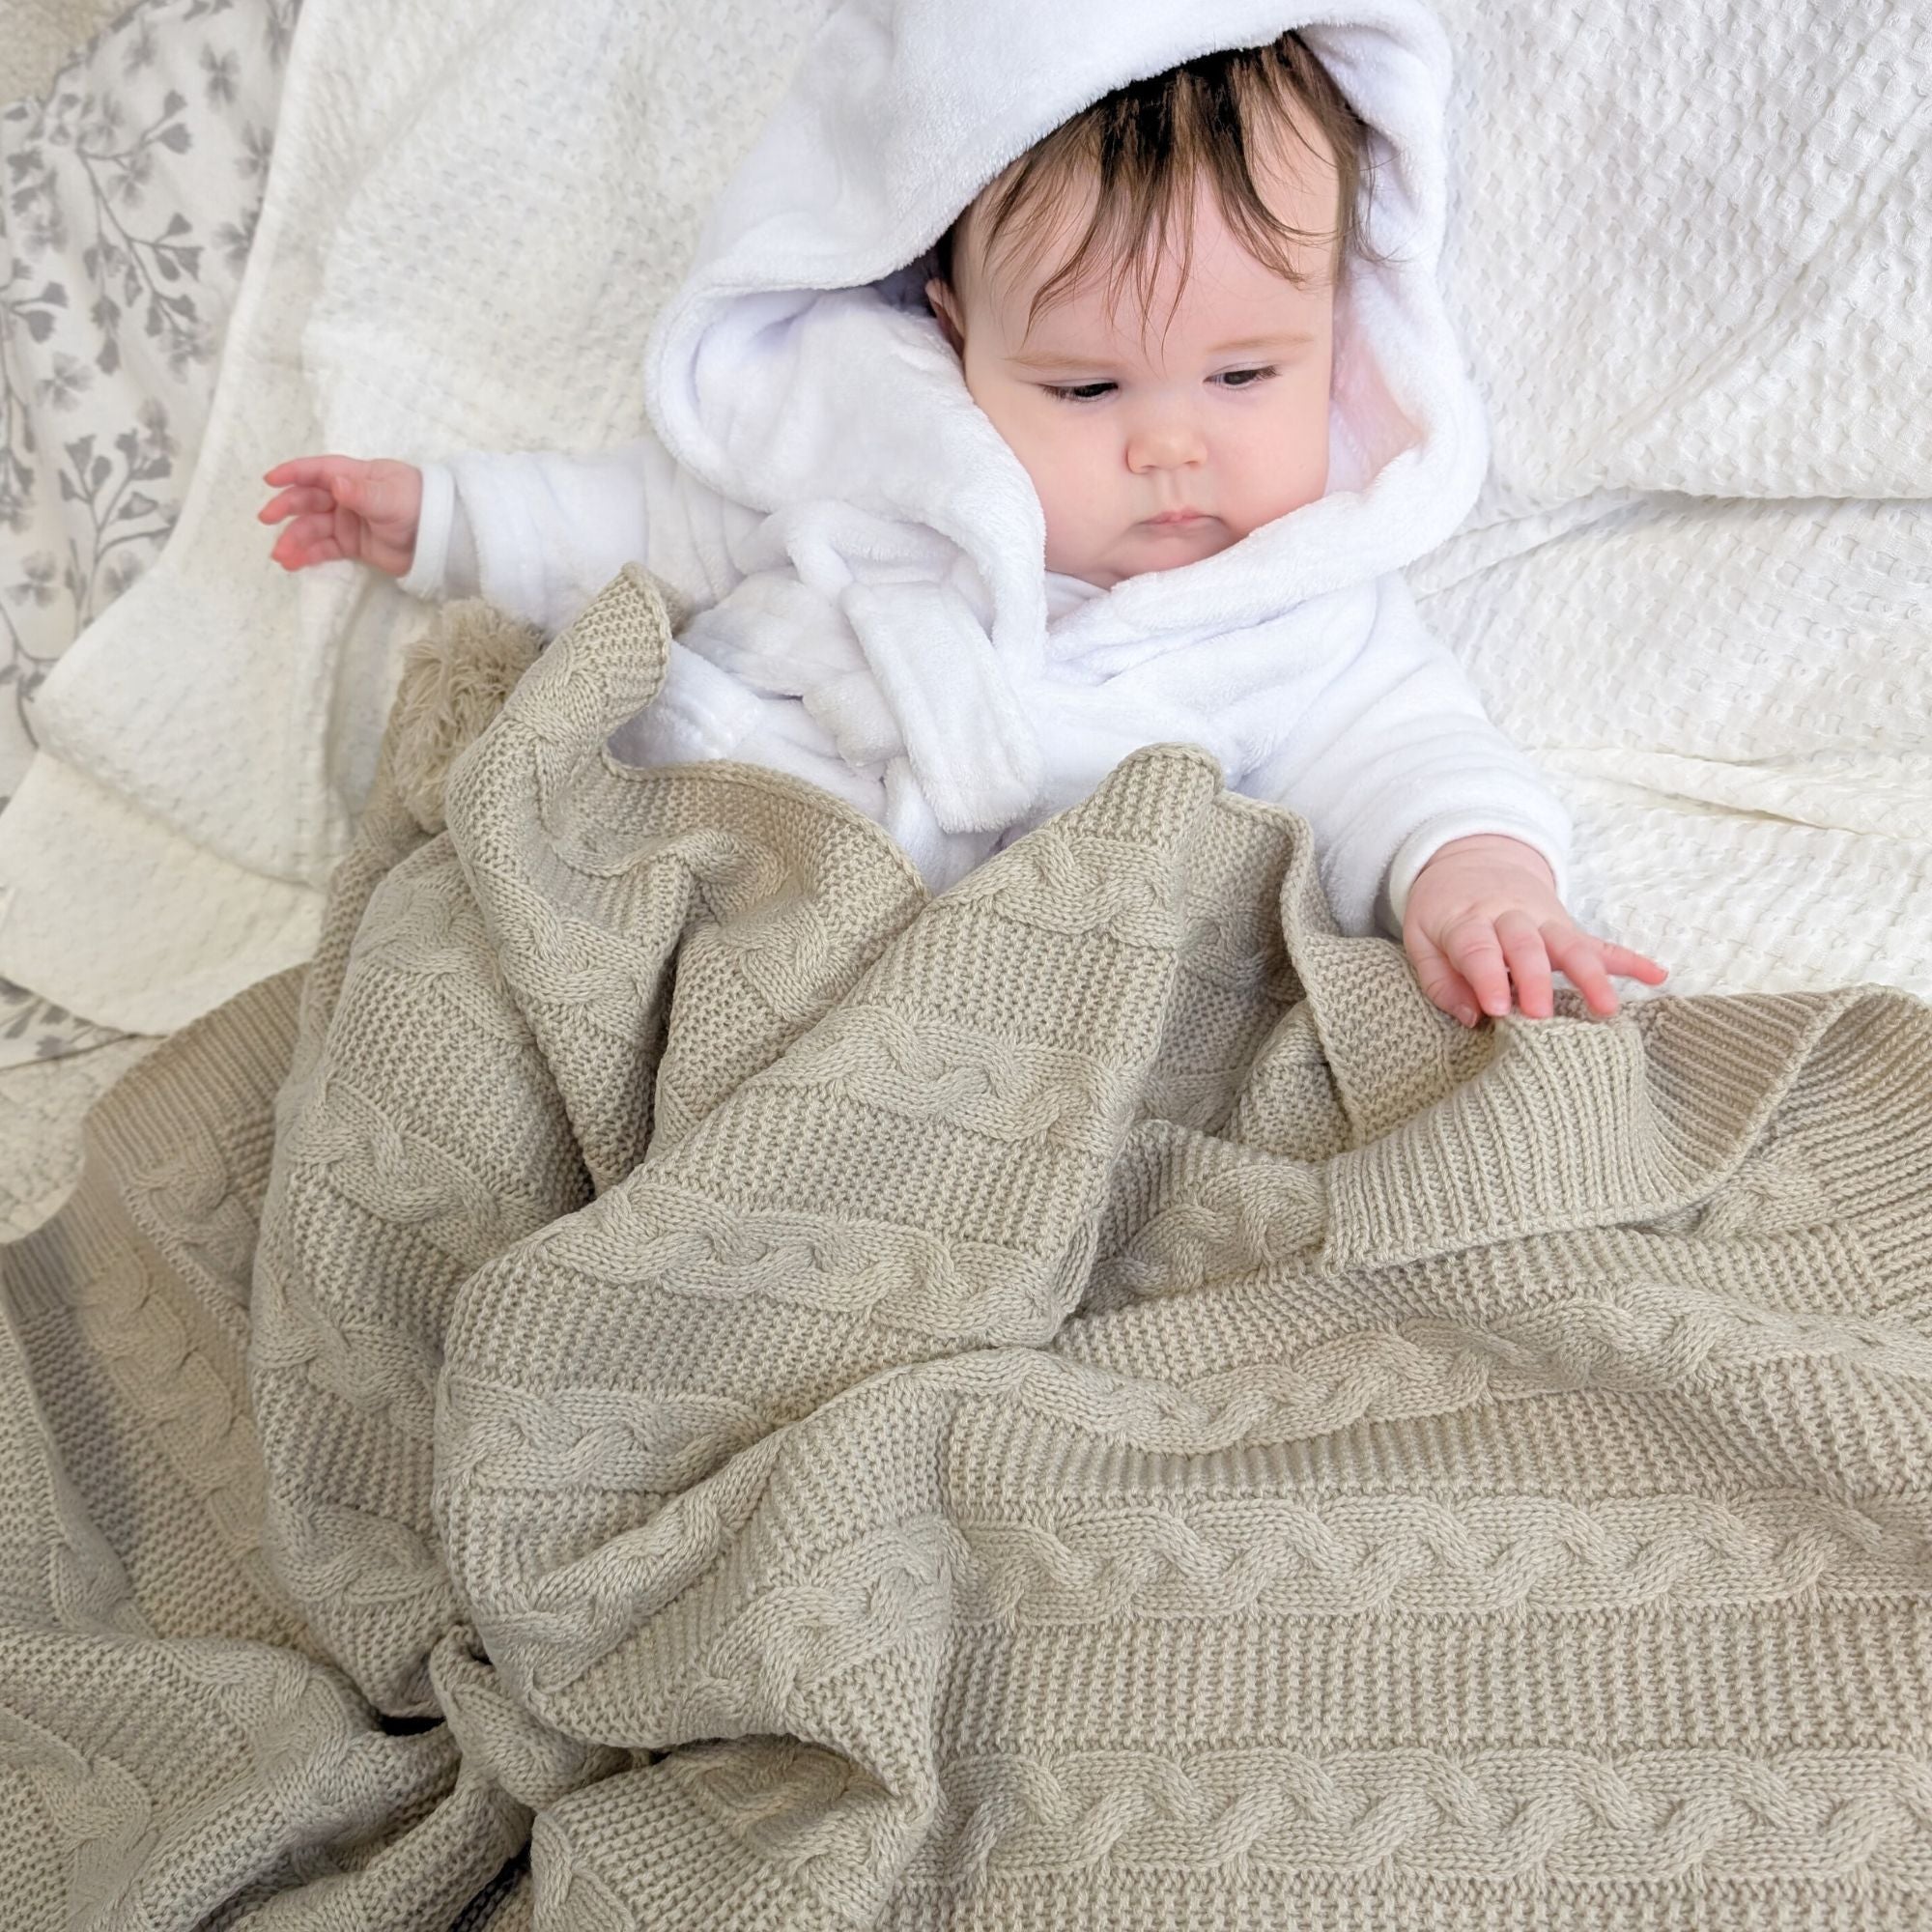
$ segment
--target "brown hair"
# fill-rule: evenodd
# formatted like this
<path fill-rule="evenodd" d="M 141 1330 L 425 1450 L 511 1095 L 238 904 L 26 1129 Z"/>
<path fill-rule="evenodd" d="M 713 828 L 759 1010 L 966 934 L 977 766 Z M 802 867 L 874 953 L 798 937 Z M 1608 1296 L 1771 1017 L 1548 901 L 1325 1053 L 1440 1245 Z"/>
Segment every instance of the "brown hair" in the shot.
<path fill-rule="evenodd" d="M 1027 320 L 1029 332 L 1046 308 L 1077 289 L 1100 249 L 1111 246 L 1118 263 L 1108 281 L 1108 300 L 1117 301 L 1130 270 L 1135 275 L 1143 324 L 1149 320 L 1153 286 L 1177 210 L 1182 234 L 1181 277 L 1191 262 L 1194 185 L 1204 175 L 1211 182 L 1227 223 L 1256 259 L 1298 287 L 1306 284 L 1293 250 L 1308 243 L 1331 242 L 1336 275 L 1355 258 L 1381 259 L 1366 242 L 1359 204 L 1373 169 L 1367 127 L 1298 35 L 1289 31 L 1267 45 L 1213 52 L 1113 91 L 1065 122 L 1009 165 L 957 216 L 934 249 L 934 272 L 952 288 L 967 223 L 983 229 L 980 260 L 1010 228 L 1014 253 L 1037 255 L 1054 216 L 1077 188 L 1097 179 L 1098 190 L 1088 227 L 1071 255 L 1037 293 Z M 1288 136 L 1318 160 L 1321 153 L 1300 125 L 1304 116 L 1326 137 L 1337 176 L 1337 222 L 1331 231 L 1307 233 L 1280 220 L 1265 204 L 1251 162 L 1259 135 Z"/>

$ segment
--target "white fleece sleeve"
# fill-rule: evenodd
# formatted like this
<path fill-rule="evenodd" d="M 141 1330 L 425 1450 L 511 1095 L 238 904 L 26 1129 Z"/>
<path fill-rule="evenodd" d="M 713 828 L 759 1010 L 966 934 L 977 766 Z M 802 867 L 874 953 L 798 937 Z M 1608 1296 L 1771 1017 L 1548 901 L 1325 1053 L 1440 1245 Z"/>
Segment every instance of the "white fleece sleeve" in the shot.
<path fill-rule="evenodd" d="M 1569 816 L 1528 757 L 1490 722 L 1471 684 L 1448 649 L 1424 626 L 1404 580 L 1392 574 L 1378 581 L 1376 615 L 1366 635 L 1341 651 L 1329 673 L 1291 717 L 1282 735 L 1238 785 L 1251 795 L 1273 799 L 1310 821 L 1324 889 L 1342 930 L 1366 934 L 1378 926 L 1399 937 L 1408 893 L 1423 865 L 1445 843 L 1479 832 L 1508 835 L 1535 848 L 1550 865 L 1559 897 L 1567 894 L 1570 832 Z"/>
<path fill-rule="evenodd" d="M 429 599 L 480 595 L 552 637 L 629 560 L 656 570 L 687 594 L 705 595 L 711 585 L 690 582 L 688 534 L 669 559 L 653 558 L 659 525 L 675 540 L 690 519 L 672 460 L 654 438 L 647 437 L 609 451 L 592 454 L 470 451 L 422 466 L 424 492 L 414 558 L 400 585 L 411 594 Z"/>
<path fill-rule="evenodd" d="M 398 581 L 401 590 L 426 601 L 447 601 L 477 594 L 473 538 L 457 498 L 453 475 L 445 463 L 424 463 L 418 467 L 423 485 L 417 533 L 411 568 Z"/>

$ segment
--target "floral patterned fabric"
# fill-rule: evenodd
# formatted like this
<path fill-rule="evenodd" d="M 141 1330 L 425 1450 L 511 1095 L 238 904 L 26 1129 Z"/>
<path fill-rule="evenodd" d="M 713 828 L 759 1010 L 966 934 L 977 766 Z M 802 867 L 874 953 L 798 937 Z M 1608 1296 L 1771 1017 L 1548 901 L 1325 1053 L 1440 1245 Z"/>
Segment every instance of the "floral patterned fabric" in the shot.
<path fill-rule="evenodd" d="M 156 558 L 174 526 L 206 422 L 222 338 L 251 243 L 270 158 L 283 70 L 299 0 L 139 0 L 63 66 L 46 97 L 0 107 L 0 810 L 22 776 L 36 749 L 32 697 L 50 668 L 83 627 L 125 591 Z M 76 1051 L 112 1036 L 0 980 L 0 1065 Z"/>

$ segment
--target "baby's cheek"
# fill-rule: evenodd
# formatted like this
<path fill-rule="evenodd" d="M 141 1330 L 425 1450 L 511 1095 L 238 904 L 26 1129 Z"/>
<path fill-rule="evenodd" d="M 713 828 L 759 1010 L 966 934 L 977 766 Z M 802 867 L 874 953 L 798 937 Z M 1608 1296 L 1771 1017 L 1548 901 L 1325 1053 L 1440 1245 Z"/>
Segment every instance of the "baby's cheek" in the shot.
<path fill-rule="evenodd" d="M 1318 424 L 1300 420 L 1289 423 L 1248 453 L 1247 474 L 1254 510 L 1252 526 L 1257 526 L 1321 498 L 1326 487 L 1328 465 L 1327 426 L 1325 412 Z"/>
<path fill-rule="evenodd" d="M 1100 480 L 1083 446 L 1085 440 L 1072 430 L 1032 439 L 1028 447 L 1018 452 L 1033 480 L 1046 518 L 1050 541 L 1057 538 L 1062 544 L 1078 543 L 1096 522 L 1100 508 Z"/>
<path fill-rule="evenodd" d="M 1095 492 L 1061 472 L 1037 483 L 1044 515 L 1047 569 L 1073 575 L 1085 575 L 1098 549 Z"/>

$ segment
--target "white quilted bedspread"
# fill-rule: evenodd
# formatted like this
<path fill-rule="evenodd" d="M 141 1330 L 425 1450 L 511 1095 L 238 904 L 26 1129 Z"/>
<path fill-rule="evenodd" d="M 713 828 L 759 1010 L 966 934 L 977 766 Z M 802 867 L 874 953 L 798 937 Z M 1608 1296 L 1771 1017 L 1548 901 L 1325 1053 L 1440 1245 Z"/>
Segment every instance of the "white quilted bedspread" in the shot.
<path fill-rule="evenodd" d="M 1778 990 L 1878 980 L 1932 994 L 1932 367 L 1922 311 L 1932 277 L 1932 12 L 1891 0 L 1446 0 L 1460 61 L 1451 293 L 1494 425 L 1494 472 L 1470 525 L 1414 574 L 1426 612 L 1466 660 L 1497 720 L 1554 772 L 1578 815 L 1577 912 L 1672 966 L 1671 990 Z M 43 690 L 43 737 L 58 754 L 0 823 L 0 886 L 14 890 L 0 970 L 119 1025 L 173 1025 L 299 954 L 374 744 L 393 642 L 420 624 L 420 609 L 345 566 L 295 587 L 265 564 L 259 471 L 306 446 L 426 456 L 473 445 L 594 447 L 640 428 L 637 369 L 651 312 L 682 270 L 701 207 L 781 84 L 818 0 L 559 0 L 509 11 L 481 0 L 308 0 L 292 54 L 273 173 L 195 486 L 168 553 L 73 648 Z"/>
<path fill-rule="evenodd" d="M 1673 990 L 1799 988 L 1869 979 L 1932 991 L 1932 354 L 1922 314 L 1932 281 L 1932 9 L 1876 0 L 1614 3 L 1587 9 L 1448 0 L 1443 14 L 1463 57 L 1457 128 L 1462 164 L 1450 285 L 1493 422 L 1492 477 L 1470 526 L 1414 576 L 1430 617 L 1464 657 L 1498 723 L 1540 754 L 1577 814 L 1579 910 L 1669 962 Z"/>

